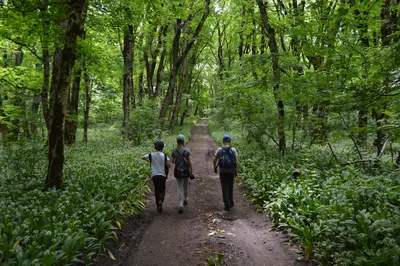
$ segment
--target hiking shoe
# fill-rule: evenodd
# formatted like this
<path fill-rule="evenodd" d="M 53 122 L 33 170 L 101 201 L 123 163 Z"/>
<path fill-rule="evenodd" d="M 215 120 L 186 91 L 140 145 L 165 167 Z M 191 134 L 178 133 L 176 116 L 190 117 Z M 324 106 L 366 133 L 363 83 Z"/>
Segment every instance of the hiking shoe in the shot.
<path fill-rule="evenodd" d="M 186 200 L 184 200 L 183 204 L 185 207 L 188 203 L 188 201 Z"/>
<path fill-rule="evenodd" d="M 235 204 L 232 202 L 232 204 L 231 202 L 229 206 L 230 208 L 234 207 Z"/>
<path fill-rule="evenodd" d="M 179 207 L 178 212 L 180 214 L 184 213 L 183 212 L 183 207 L 181 207 L 183 206 Z"/>
<path fill-rule="evenodd" d="M 162 203 L 158 203 L 157 206 L 157 210 L 160 214 L 161 213 L 163 212 Z"/>
<path fill-rule="evenodd" d="M 225 205 L 224 209 L 225 211 L 229 211 L 230 210 L 230 206 L 229 205 Z"/>

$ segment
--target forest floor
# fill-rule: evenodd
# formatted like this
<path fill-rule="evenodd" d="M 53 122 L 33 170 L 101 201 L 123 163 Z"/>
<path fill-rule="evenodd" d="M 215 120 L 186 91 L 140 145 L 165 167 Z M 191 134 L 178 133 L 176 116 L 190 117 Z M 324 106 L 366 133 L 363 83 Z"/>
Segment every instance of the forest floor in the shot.
<path fill-rule="evenodd" d="M 192 150 L 193 167 L 196 178 L 190 181 L 188 205 L 184 209 L 183 214 L 178 214 L 178 202 L 176 188 L 176 182 L 171 168 L 166 188 L 166 195 L 163 207 L 164 211 L 160 214 L 156 210 L 154 196 L 149 193 L 143 217 L 129 221 L 118 233 L 119 241 L 107 244 L 108 249 L 112 252 L 116 260 L 112 260 L 105 254 L 100 255 L 94 265 L 155 266 L 186 266 L 207 265 L 207 259 L 216 261 L 217 254 L 224 254 L 223 265 L 236 266 L 243 265 L 266 266 L 291 265 L 300 266 L 309 264 L 298 259 L 300 255 L 295 252 L 296 247 L 283 244 L 289 240 L 289 236 L 283 233 L 269 230 L 273 225 L 266 215 L 255 211 L 255 207 L 249 203 L 244 195 L 242 186 L 235 183 L 234 194 L 235 206 L 228 212 L 223 210 L 222 194 L 220 186 L 219 176 L 213 172 L 212 162 L 217 145 L 208 132 L 207 122 L 203 120 L 198 122 L 193 130 L 191 140 L 186 147 Z"/>

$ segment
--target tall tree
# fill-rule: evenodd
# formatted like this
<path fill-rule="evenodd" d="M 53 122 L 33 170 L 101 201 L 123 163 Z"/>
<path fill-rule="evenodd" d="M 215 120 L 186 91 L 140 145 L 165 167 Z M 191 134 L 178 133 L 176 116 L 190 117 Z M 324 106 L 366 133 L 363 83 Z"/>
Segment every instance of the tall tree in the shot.
<path fill-rule="evenodd" d="M 82 70 L 78 63 L 74 72 L 74 76 L 70 92 L 68 92 L 67 103 L 67 113 L 65 127 L 65 143 L 70 145 L 75 143 L 76 139 L 77 128 L 78 122 L 78 114 L 79 98 L 81 82 L 81 78 Z"/>
<path fill-rule="evenodd" d="M 284 104 L 280 94 L 280 75 L 279 56 L 278 43 L 277 45 L 276 34 L 275 30 L 270 24 L 268 15 L 267 10 L 267 6 L 263 0 L 257 0 L 258 7 L 259 6 L 262 24 L 262 31 L 265 37 L 269 39 L 268 44 L 272 57 L 273 83 L 274 95 L 276 103 L 278 114 L 278 126 L 279 148 L 280 152 L 284 152 L 286 148 L 285 123 L 285 117 Z"/>
<path fill-rule="evenodd" d="M 127 24 L 124 28 L 124 42 L 123 55 L 124 61 L 123 84 L 123 108 L 124 118 L 123 120 L 124 136 L 127 140 L 128 136 L 128 130 L 130 117 L 131 107 L 134 108 L 133 82 L 133 73 L 134 51 L 134 26 L 131 24 Z"/>
<path fill-rule="evenodd" d="M 191 38 L 183 48 L 180 47 L 180 41 L 183 23 L 181 18 L 176 19 L 175 30 L 175 35 L 174 37 L 171 55 L 171 66 L 169 82 L 167 91 L 161 111 L 159 116 L 161 121 L 161 125 L 163 125 L 168 109 L 171 105 L 173 101 L 175 90 L 176 81 L 180 67 L 195 43 L 210 12 L 210 0 L 205 0 L 205 2 L 202 16 L 196 27 L 196 28 Z M 194 14 L 191 12 L 186 20 L 192 22 Z"/>
<path fill-rule="evenodd" d="M 62 51 L 60 69 L 58 83 L 55 92 L 55 99 L 52 120 L 50 128 L 49 137 L 48 164 L 48 171 L 45 182 L 45 188 L 46 190 L 52 187 L 59 189 L 61 188 L 62 183 L 64 160 L 64 134 L 65 118 L 67 106 L 67 94 L 70 81 L 72 68 L 77 57 L 77 38 L 83 36 L 86 8 L 85 0 L 72 0 L 68 2 L 69 8 L 69 16 L 68 23 L 65 34 L 65 42 Z"/>

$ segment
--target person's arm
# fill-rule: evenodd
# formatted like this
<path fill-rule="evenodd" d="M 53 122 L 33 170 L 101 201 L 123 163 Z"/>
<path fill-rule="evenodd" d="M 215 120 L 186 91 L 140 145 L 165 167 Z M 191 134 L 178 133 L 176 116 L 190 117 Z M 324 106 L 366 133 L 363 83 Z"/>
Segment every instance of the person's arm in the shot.
<path fill-rule="evenodd" d="M 171 166 L 171 161 L 168 157 L 167 155 L 167 162 L 166 163 L 168 168 L 172 167 Z M 171 159 L 174 161 L 174 158 Z M 165 156 L 166 156 L 166 155 L 165 154 Z"/>
<path fill-rule="evenodd" d="M 142 155 L 141 159 L 147 161 L 149 161 L 149 155 L 147 154 L 143 156 Z"/>
<path fill-rule="evenodd" d="M 217 164 L 218 156 L 215 156 L 213 162 L 214 169 L 214 173 L 218 173 L 217 166 Z"/>
<path fill-rule="evenodd" d="M 188 157 L 188 159 L 190 170 L 190 171 L 193 175 L 193 171 L 192 160 L 191 155 L 188 155 L 187 159 Z"/>
<path fill-rule="evenodd" d="M 173 163 L 171 164 L 175 164 L 176 162 L 175 157 L 175 153 L 174 155 L 175 151 L 174 151 L 171 156 L 172 158 L 171 162 Z"/>

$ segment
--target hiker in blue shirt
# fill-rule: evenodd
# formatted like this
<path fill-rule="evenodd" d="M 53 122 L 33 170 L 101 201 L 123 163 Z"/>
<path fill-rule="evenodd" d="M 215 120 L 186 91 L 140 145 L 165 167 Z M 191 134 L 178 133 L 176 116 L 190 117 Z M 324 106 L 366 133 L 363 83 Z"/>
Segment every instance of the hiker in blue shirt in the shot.
<path fill-rule="evenodd" d="M 168 170 L 170 166 L 169 158 L 167 156 L 163 151 L 165 144 L 161 141 L 156 141 L 155 146 L 156 152 L 151 153 L 141 157 L 142 161 L 143 160 L 149 161 L 151 166 L 151 173 L 152 179 L 154 186 L 155 195 L 157 210 L 160 214 L 163 210 L 162 205 L 164 200 L 165 194 L 166 180 L 168 176 Z"/>
<path fill-rule="evenodd" d="M 188 190 L 189 176 L 192 180 L 194 178 L 193 171 L 191 154 L 192 154 L 190 150 L 184 147 L 185 143 L 185 136 L 181 134 L 177 136 L 177 147 L 172 154 L 172 161 L 175 165 L 174 170 L 174 176 L 176 177 L 178 198 L 179 202 L 178 213 L 183 214 L 183 206 L 188 204 Z"/>
<path fill-rule="evenodd" d="M 228 211 L 234 206 L 233 193 L 233 187 L 234 179 L 238 174 L 238 155 L 236 149 L 230 146 L 232 140 L 229 135 L 224 135 L 222 140 L 224 145 L 216 150 L 214 161 L 213 159 L 214 172 L 218 174 L 218 166 L 219 168 L 219 173 L 222 191 L 224 206 L 225 204 L 224 210 Z"/>

